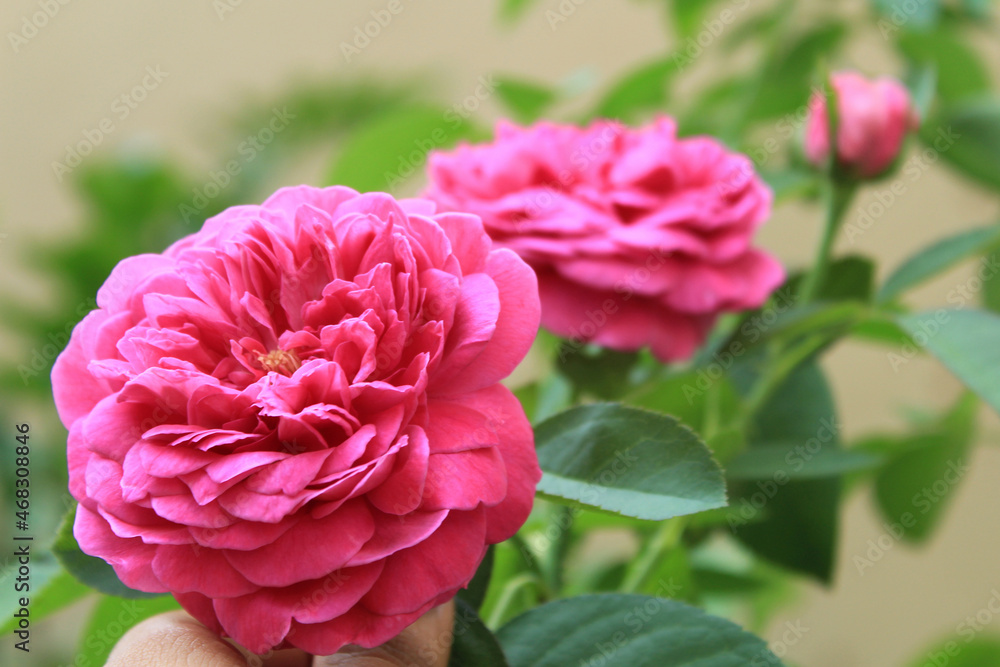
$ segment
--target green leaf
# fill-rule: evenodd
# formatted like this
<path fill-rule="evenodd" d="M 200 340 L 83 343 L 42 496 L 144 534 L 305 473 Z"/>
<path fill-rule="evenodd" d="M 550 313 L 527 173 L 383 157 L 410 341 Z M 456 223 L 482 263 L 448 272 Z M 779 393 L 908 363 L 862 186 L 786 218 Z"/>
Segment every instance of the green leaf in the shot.
<path fill-rule="evenodd" d="M 87 555 L 81 551 L 73 534 L 73 525 L 75 520 L 76 508 L 74 507 L 64 518 L 52 547 L 52 551 L 66 570 L 82 583 L 102 593 L 119 597 L 132 599 L 160 597 L 163 593 L 148 593 L 131 589 L 121 582 L 111 566 L 102 559 Z"/>
<path fill-rule="evenodd" d="M 767 404 L 762 407 L 754 419 L 749 434 L 751 446 L 758 447 L 796 441 L 804 442 L 816 436 L 820 429 L 832 431 L 838 441 L 840 427 L 836 414 L 832 394 L 823 372 L 815 361 L 810 361 L 797 368 L 773 394 Z M 754 377 L 744 377 L 745 369 L 741 367 L 733 377 L 741 391 Z"/>
<path fill-rule="evenodd" d="M 722 430 L 714 433 L 705 441 L 716 458 L 716 459 L 724 463 L 729 461 L 746 447 L 746 439 L 745 434 L 741 429 L 734 427 L 727 427 Z"/>
<path fill-rule="evenodd" d="M 781 445 L 758 447 L 745 451 L 733 458 L 726 466 L 726 478 L 732 480 L 745 480 L 770 479 L 783 476 L 788 479 L 805 479 L 837 476 L 847 473 L 874 468 L 881 463 L 881 458 L 866 452 L 826 448 L 817 440 L 817 444 L 811 447 L 798 442 Z"/>
<path fill-rule="evenodd" d="M 709 9 L 717 0 L 669 0 L 674 25 L 681 38 L 685 39 L 693 37 L 701 30 Z"/>
<path fill-rule="evenodd" d="M 968 469 L 965 464 L 972 441 L 974 420 L 978 403 L 971 394 L 963 397 L 952 411 L 931 432 L 902 439 L 894 443 L 895 454 L 875 478 L 875 493 L 879 507 L 887 521 L 903 526 L 900 538 L 915 542 L 926 540 L 938 522 L 945 507 Z"/>
<path fill-rule="evenodd" d="M 167 596 L 141 600 L 107 596 L 102 598 L 92 613 L 78 647 L 77 664 L 104 665 L 118 639 L 129 629 L 151 616 L 181 608 L 174 598 Z"/>
<path fill-rule="evenodd" d="M 536 429 L 536 445 L 540 464 L 544 474 L 538 488 L 544 494 L 642 519 L 661 520 L 724 506 L 726 502 L 724 484 L 721 471 L 708 449 L 693 432 L 671 417 L 615 404 L 592 404 L 568 410 L 540 424 Z"/>
<path fill-rule="evenodd" d="M 991 225 L 987 227 L 964 231 L 939 241 L 923 249 L 903 262 L 886 280 L 878 292 L 877 301 L 883 303 L 892 301 L 906 291 L 974 254 L 985 252 L 1000 242 L 1000 225 Z"/>
<path fill-rule="evenodd" d="M 692 576 L 700 591 L 709 595 L 736 595 L 743 596 L 757 592 L 767 586 L 767 581 L 751 573 L 739 573 L 706 567 L 697 567 L 692 569 Z"/>
<path fill-rule="evenodd" d="M 448 667 L 509 667 L 503 650 L 497 639 L 480 618 L 476 610 L 461 598 L 456 598 L 454 635 Z"/>
<path fill-rule="evenodd" d="M 782 486 L 773 480 L 759 480 L 752 485 L 748 483 L 732 484 L 733 501 L 726 522 L 741 542 L 769 561 L 828 584 L 832 581 L 837 545 L 837 525 L 841 495 L 841 481 L 835 478 L 789 481 Z"/>
<path fill-rule="evenodd" d="M 913 104 L 921 120 L 929 117 L 937 89 L 937 72 L 933 66 L 924 65 L 911 68 L 907 74 L 906 83 Z"/>
<path fill-rule="evenodd" d="M 426 93 L 430 82 L 420 76 L 408 76 L 391 80 L 363 75 L 349 79 L 322 75 L 314 81 L 297 82 L 274 97 L 242 101 L 233 105 L 236 112 L 230 135 L 219 138 L 227 153 L 249 134 L 254 135 L 274 120 L 278 108 L 295 120 L 276 136 L 275 143 L 268 146 L 267 150 L 256 154 L 251 168 L 276 156 L 272 149 L 278 146 L 310 150 L 326 137 L 341 135 L 390 110 L 411 104 Z M 255 170 L 254 180 L 263 175 Z M 236 198 L 240 203 L 246 199 Z"/>
<path fill-rule="evenodd" d="M 572 403 L 573 387 L 562 375 L 552 373 L 538 384 L 538 400 L 533 416 L 532 423 L 537 424 L 559 413 Z"/>
<path fill-rule="evenodd" d="M 988 636 L 978 636 L 971 635 L 971 629 L 964 633 L 961 633 L 923 652 L 910 663 L 910 667 L 926 667 L 930 665 L 940 665 L 950 667 L 995 667 L 1000 664 L 1000 639 Z"/>
<path fill-rule="evenodd" d="M 502 20 L 509 23 L 513 23 L 523 16 L 523 15 L 532 4 L 532 0 L 501 0 L 499 15 Z"/>
<path fill-rule="evenodd" d="M 776 340 L 789 342 L 801 337 L 822 332 L 841 330 L 864 318 L 866 311 L 865 306 L 852 300 L 843 300 L 808 304 L 780 314 L 773 321 L 771 326 L 761 330 L 750 330 L 759 337 L 758 344 Z M 850 283 L 845 282 L 843 287 L 848 288 Z"/>
<path fill-rule="evenodd" d="M 875 266 L 872 260 L 860 255 L 849 255 L 835 259 L 829 266 L 823 283 L 816 295 L 817 299 L 824 301 L 842 301 L 847 300 L 865 302 L 871 301 L 874 291 Z M 794 302 L 798 297 L 791 294 L 798 295 L 806 274 L 800 271 L 790 276 L 776 294 L 780 297 L 780 312 L 784 312 L 789 301 Z M 806 308 L 797 309 L 796 313 L 808 312 Z"/>
<path fill-rule="evenodd" d="M 799 479 L 771 479 L 734 483 L 731 487 L 732 501 L 728 516 L 729 525 L 740 541 L 765 558 L 798 572 L 829 582 L 833 572 L 836 550 L 841 481 L 837 478 Z M 760 410 L 751 427 L 749 452 L 761 447 L 772 447 L 782 443 L 796 443 L 808 449 L 816 448 L 817 444 L 828 451 L 838 451 L 840 427 L 830 389 L 822 372 L 816 362 L 809 362 L 794 371 Z M 752 377 L 740 380 L 744 385 Z M 762 512 L 765 519 L 758 520 Z"/>
<path fill-rule="evenodd" d="M 327 176 L 327 183 L 350 186 L 360 191 L 390 191 L 415 174 L 422 173 L 426 156 L 429 151 L 450 148 L 460 139 L 472 139 L 477 134 L 472 125 L 455 111 L 425 106 L 414 106 L 392 111 L 375 118 L 352 133 L 342 146 Z"/>
<path fill-rule="evenodd" d="M 1000 190 L 1000 169 L 996 168 L 1000 160 L 1000 100 L 993 98 L 971 102 L 950 108 L 937 116 L 934 121 L 923 124 L 920 134 L 921 140 L 953 167 L 966 176 L 994 190 Z"/>
<path fill-rule="evenodd" d="M 625 401 L 630 405 L 651 410 L 672 416 L 682 423 L 696 431 L 702 427 L 705 411 L 705 395 L 719 382 L 725 382 L 724 374 L 720 372 L 714 379 L 705 372 L 701 374 L 695 371 L 690 371 L 671 376 L 655 384 L 643 387 L 627 396 Z"/>
<path fill-rule="evenodd" d="M 993 0 L 962 0 L 961 4 L 967 15 L 975 19 L 989 19 L 993 6 Z"/>
<path fill-rule="evenodd" d="M 901 347 L 908 344 L 913 344 L 912 338 L 899 325 L 896 321 L 889 316 L 882 313 L 876 313 L 856 324 L 851 330 L 851 335 L 864 340 L 894 347 Z"/>
<path fill-rule="evenodd" d="M 718 330 L 695 358 L 693 363 L 697 366 L 714 366 L 728 369 L 734 360 L 739 360 L 757 348 L 773 341 L 783 341 L 787 343 L 804 334 L 812 334 L 829 329 L 838 329 L 849 325 L 865 315 L 866 307 L 852 300 L 836 301 L 826 301 L 796 306 L 794 295 L 801 278 L 801 274 L 794 277 L 784 286 L 772 294 L 771 298 L 760 308 L 744 313 L 734 326 L 727 330 Z M 717 336 L 721 336 L 722 340 L 715 344 Z M 849 288 L 850 281 L 845 281 L 845 288 Z"/>
<path fill-rule="evenodd" d="M 719 421 L 719 416 L 733 414 L 738 407 L 739 397 L 724 372 L 735 362 L 732 352 L 721 351 L 704 359 L 700 368 L 676 375 L 629 395 L 627 400 L 629 404 L 670 415 L 697 432 L 702 431 L 710 421 Z"/>
<path fill-rule="evenodd" d="M 165 211 L 175 215 L 178 204 L 187 200 L 190 196 L 185 184 L 174 167 L 153 157 L 136 152 L 113 160 L 104 159 L 88 163 L 81 169 L 74 184 L 87 204 L 89 216 L 95 227 L 108 234 L 118 233 L 113 242 L 159 250 L 154 245 L 164 240 L 162 234 L 164 225 L 151 225 L 150 222 L 162 222 Z"/>
<path fill-rule="evenodd" d="M 602 399 L 611 400 L 619 398 L 629 385 L 629 372 L 639 359 L 636 352 L 621 352 L 605 348 L 598 348 L 589 346 L 579 347 L 567 341 L 560 348 L 556 361 L 556 369 L 571 382 L 579 391 Z"/>
<path fill-rule="evenodd" d="M 980 300 L 984 308 L 995 313 L 1000 313 L 1000 280 L 989 279 L 982 282 L 982 288 L 980 292 Z M 982 259 L 982 265 L 985 267 L 990 267 L 991 272 L 995 271 L 995 267 L 1000 267 L 1000 252 L 992 252 Z"/>
<path fill-rule="evenodd" d="M 893 28 L 902 28 L 908 31 L 917 31 L 928 30 L 937 24 L 941 11 L 941 6 L 939 0 L 920 0 L 916 2 L 905 0 L 871 0 L 876 10 L 884 16 L 884 20 L 891 21 Z M 886 35 L 891 29 L 880 21 L 879 26 L 883 31 Z"/>
<path fill-rule="evenodd" d="M 551 417 L 565 409 L 573 402 L 573 387 L 565 377 L 556 373 L 548 373 L 538 382 L 518 388 L 514 393 L 523 406 L 533 426 Z"/>
<path fill-rule="evenodd" d="M 669 667 L 685 665 L 708 667 L 780 666 L 781 662 L 769 651 L 764 641 L 746 632 L 732 622 L 709 615 L 701 610 L 677 601 L 641 595 L 587 595 L 548 603 L 519 616 L 499 630 L 497 634 L 512 667 L 565 667 L 571 665 L 601 665 L 605 667 Z"/>
<path fill-rule="evenodd" d="M 518 121 L 526 123 L 535 122 L 557 98 L 556 92 L 550 87 L 540 84 L 510 77 L 496 76 L 497 83 L 496 92 L 499 99 L 511 112 Z"/>
<path fill-rule="evenodd" d="M 473 578 L 465 589 L 461 589 L 458 593 L 458 598 L 462 600 L 474 609 L 477 610 L 481 607 L 487 593 L 489 587 L 494 561 L 495 545 L 491 545 L 488 549 L 484 558 L 477 570 Z"/>
<path fill-rule="evenodd" d="M 826 278 L 817 295 L 819 299 L 834 301 L 845 300 L 870 301 L 874 290 L 874 283 L 875 267 L 872 260 L 858 255 L 852 255 L 839 258 L 830 264 Z"/>
<path fill-rule="evenodd" d="M 611 118 L 627 121 L 633 120 L 644 113 L 661 108 L 666 104 L 668 85 L 678 69 L 673 58 L 665 58 L 642 66 L 630 72 L 609 90 L 600 101 L 592 115 L 603 118 Z"/>
<path fill-rule="evenodd" d="M 1000 411 L 1000 356 L 1000 316 L 980 310 L 940 310 L 902 316 L 896 321 L 912 336 L 914 340 L 944 364 L 958 379 L 975 392 L 995 410 Z M 908 353 L 905 347 L 897 353 L 891 353 L 888 358 L 895 371 L 907 360 Z"/>
<path fill-rule="evenodd" d="M 952 30 L 943 27 L 931 32 L 908 32 L 900 33 L 897 44 L 902 53 L 914 64 L 934 67 L 937 75 L 937 91 L 942 100 L 949 102 L 955 102 L 971 96 L 977 96 L 990 90 L 990 75 L 975 51 L 970 47 L 967 39 Z"/>
<path fill-rule="evenodd" d="M 763 11 L 755 11 L 741 20 L 723 35 L 723 44 L 725 53 L 732 53 L 753 40 L 758 40 L 767 43 L 774 39 L 774 33 L 783 26 L 794 9 L 794 0 L 781 0 Z"/>
<path fill-rule="evenodd" d="M 690 136 L 702 134 L 713 134 L 726 143 L 733 145 L 741 144 L 741 137 L 738 130 L 741 122 L 741 111 L 752 88 L 751 83 L 744 74 L 719 81 L 709 86 L 691 102 L 678 118 L 678 131 L 681 136 Z M 744 151 L 762 167 L 766 163 L 770 153 L 763 147 L 751 146 Z M 682 59 L 678 67 L 684 67 L 686 62 Z M 780 196 L 786 195 L 784 190 Z"/>
<path fill-rule="evenodd" d="M 748 113 L 747 122 L 765 120 L 788 114 L 805 107 L 811 95 L 814 74 L 821 59 L 832 54 L 847 34 L 845 25 L 838 22 L 830 22 L 825 25 L 802 34 L 786 48 L 778 51 L 775 57 L 765 65 L 766 70 Z"/>

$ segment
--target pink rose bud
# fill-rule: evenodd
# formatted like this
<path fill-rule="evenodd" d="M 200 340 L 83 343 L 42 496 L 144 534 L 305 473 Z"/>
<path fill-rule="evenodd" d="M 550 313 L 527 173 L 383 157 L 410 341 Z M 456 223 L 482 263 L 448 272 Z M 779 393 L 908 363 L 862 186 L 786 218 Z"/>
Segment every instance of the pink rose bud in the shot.
<path fill-rule="evenodd" d="M 838 115 L 837 142 L 837 163 L 852 175 L 863 178 L 872 178 L 881 174 L 894 163 L 907 133 L 918 126 L 919 118 L 906 89 L 896 79 L 882 78 L 872 81 L 855 72 L 838 72 L 830 77 L 837 101 Z M 810 113 L 807 124 L 805 144 L 806 157 L 816 166 L 821 166 L 826 162 L 829 152 L 829 131 L 826 101 L 821 93 L 815 93 L 810 103 Z"/>

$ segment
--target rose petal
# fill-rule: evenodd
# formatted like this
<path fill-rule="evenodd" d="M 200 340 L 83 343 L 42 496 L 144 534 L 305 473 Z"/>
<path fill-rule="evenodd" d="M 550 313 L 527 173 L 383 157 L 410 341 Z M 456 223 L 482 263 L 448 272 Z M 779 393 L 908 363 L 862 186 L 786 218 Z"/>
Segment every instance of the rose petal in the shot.
<path fill-rule="evenodd" d="M 224 551 L 227 560 L 250 581 L 262 586 L 273 587 L 287 586 L 303 581 L 322 577 L 344 566 L 375 533 L 375 524 L 371 513 L 363 501 L 352 501 L 341 506 L 336 512 L 319 519 L 304 515 L 276 540 L 253 551 Z M 275 563 L 294 563 L 296 567 L 275 567 Z"/>
<path fill-rule="evenodd" d="M 435 532 L 422 542 L 387 557 L 382 575 L 362 601 L 366 608 L 383 615 L 412 613 L 423 608 L 441 592 L 466 585 L 474 574 L 485 552 L 485 539 L 486 526 L 484 510 L 480 508 L 472 511 L 452 511 Z"/>

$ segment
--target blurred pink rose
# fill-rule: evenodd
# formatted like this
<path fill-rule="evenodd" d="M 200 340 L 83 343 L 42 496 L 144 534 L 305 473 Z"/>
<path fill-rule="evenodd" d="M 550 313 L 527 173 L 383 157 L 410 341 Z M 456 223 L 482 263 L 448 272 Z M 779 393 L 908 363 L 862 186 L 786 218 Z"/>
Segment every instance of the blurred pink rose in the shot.
<path fill-rule="evenodd" d="M 870 178 L 880 175 L 895 162 L 907 134 L 918 126 L 919 118 L 911 103 L 908 91 L 896 80 L 889 78 L 868 80 L 857 72 L 835 72 L 830 79 L 837 101 L 838 116 L 837 137 L 837 160 L 840 166 L 857 177 Z M 811 99 L 805 139 L 805 153 L 810 162 L 817 166 L 823 166 L 829 155 L 829 130 L 826 100 L 818 91 Z"/>
<path fill-rule="evenodd" d="M 614 122 L 600 121 L 584 128 L 542 122 L 526 129 L 500 122 L 493 144 L 460 147 L 452 152 L 433 153 L 429 162 L 430 186 L 425 194 L 444 209 L 479 214 L 496 245 L 514 250 L 537 271 L 541 295 L 543 326 L 578 343 L 591 341 L 610 348 L 629 351 L 648 346 L 661 361 L 687 359 L 701 344 L 719 313 L 758 307 L 784 278 L 783 269 L 773 258 L 750 245 L 754 231 L 769 217 L 772 197 L 747 157 L 727 151 L 718 141 L 708 137 L 676 138 L 675 122 L 665 117 L 634 131 Z"/>
<path fill-rule="evenodd" d="M 231 207 L 160 255 L 145 255 L 121 261 L 98 294 L 99 307 L 78 325 L 52 373 L 59 416 L 70 430 L 68 456 L 71 493 L 79 502 L 74 533 L 83 550 L 110 562 L 125 584 L 144 591 L 170 591 L 194 617 L 257 653 L 288 644 L 315 654 L 331 654 L 346 643 L 377 646 L 468 584 L 489 545 L 510 537 L 527 518 L 539 476 L 531 429 L 517 400 L 499 383 L 525 355 L 538 331 L 539 307 L 535 275 L 512 251 L 492 249 L 479 219 L 470 214 L 436 214 L 429 200 L 396 201 L 383 193 L 359 195 L 351 189 L 298 187 L 279 190 L 260 206 Z"/>

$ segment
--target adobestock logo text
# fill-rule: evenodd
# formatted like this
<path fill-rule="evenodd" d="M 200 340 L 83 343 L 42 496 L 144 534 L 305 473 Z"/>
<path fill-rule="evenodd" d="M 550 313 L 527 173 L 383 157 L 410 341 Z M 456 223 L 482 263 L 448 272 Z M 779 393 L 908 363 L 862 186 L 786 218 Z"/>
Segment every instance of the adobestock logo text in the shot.
<path fill-rule="evenodd" d="M 72 0 L 39 0 L 38 4 L 39 10 L 34 12 L 30 16 L 26 15 L 22 17 L 21 25 L 18 31 L 10 31 L 7 36 L 14 53 L 18 53 L 32 39 L 59 13 L 62 7 L 69 4 Z"/>

